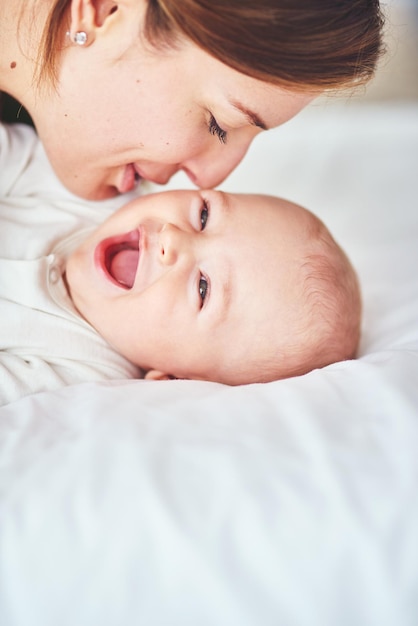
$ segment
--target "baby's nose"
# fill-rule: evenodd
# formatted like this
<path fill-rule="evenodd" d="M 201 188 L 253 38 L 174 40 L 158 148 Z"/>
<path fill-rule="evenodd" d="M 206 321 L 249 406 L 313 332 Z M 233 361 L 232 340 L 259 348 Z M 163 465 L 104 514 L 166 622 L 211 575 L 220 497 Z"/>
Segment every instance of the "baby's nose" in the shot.
<path fill-rule="evenodd" d="M 174 225 L 166 223 L 162 228 L 159 235 L 160 259 L 163 264 L 171 265 L 177 261 L 180 255 L 187 251 L 188 245 L 186 233 Z"/>

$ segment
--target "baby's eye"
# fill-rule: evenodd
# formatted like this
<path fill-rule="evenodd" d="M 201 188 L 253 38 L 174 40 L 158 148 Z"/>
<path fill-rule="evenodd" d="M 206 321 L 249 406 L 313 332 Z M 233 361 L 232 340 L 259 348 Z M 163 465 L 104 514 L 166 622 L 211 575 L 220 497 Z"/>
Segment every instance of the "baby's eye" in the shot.
<path fill-rule="evenodd" d="M 209 209 L 207 204 L 204 200 L 203 206 L 200 213 L 200 218 L 201 228 L 202 232 L 205 228 L 208 220 L 209 214 Z"/>
<path fill-rule="evenodd" d="M 198 285 L 199 292 L 199 296 L 201 300 L 201 307 L 203 306 L 205 299 L 207 295 L 209 286 L 208 283 L 207 279 L 202 275 L 201 274 L 199 281 L 199 287 Z"/>
<path fill-rule="evenodd" d="M 211 113 L 210 117 L 209 124 L 208 126 L 210 134 L 218 137 L 219 141 L 224 144 L 226 143 L 227 139 L 227 131 L 223 130 L 219 125 L 214 117 Z"/>

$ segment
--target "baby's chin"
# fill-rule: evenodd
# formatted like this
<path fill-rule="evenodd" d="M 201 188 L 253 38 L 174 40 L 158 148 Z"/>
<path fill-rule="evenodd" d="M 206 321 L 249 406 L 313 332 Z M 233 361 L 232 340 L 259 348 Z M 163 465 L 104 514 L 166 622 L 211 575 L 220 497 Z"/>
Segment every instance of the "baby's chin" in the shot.
<path fill-rule="evenodd" d="M 77 273 L 71 263 L 70 257 L 67 262 L 66 270 L 63 275 L 63 279 L 68 295 L 71 300 L 73 305 L 78 313 L 82 318 L 93 326 L 89 318 L 88 311 L 88 304 L 82 292 L 77 287 L 79 280 L 77 280 Z"/>

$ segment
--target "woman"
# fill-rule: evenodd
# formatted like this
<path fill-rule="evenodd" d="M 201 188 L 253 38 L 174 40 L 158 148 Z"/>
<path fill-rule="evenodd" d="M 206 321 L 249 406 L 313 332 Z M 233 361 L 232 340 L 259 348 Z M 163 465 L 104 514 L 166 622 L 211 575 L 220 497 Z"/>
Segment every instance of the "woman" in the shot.
<path fill-rule="evenodd" d="M 378 0 L 250 0 L 14 0 L 0 0 L 0 89 L 14 97 L 29 112 L 57 175 L 72 192 L 90 199 L 102 199 L 131 190 L 141 178 L 163 184 L 181 168 L 197 186 L 215 187 L 235 168 L 258 133 L 288 121 L 321 92 L 364 82 L 371 77 L 381 50 L 382 19 Z"/>

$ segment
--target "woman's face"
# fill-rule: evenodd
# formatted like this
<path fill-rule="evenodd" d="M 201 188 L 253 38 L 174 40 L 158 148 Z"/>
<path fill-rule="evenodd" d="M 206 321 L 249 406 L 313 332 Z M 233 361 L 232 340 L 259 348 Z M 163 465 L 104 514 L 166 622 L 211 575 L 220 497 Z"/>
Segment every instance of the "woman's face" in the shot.
<path fill-rule="evenodd" d="M 143 42 L 139 35 L 140 13 L 128 22 L 128 14 L 118 9 L 93 35 L 94 41 L 85 48 L 69 44 L 62 53 L 58 93 L 46 92 L 30 110 L 53 167 L 64 184 L 76 194 L 91 199 L 101 199 L 132 190 L 140 177 L 164 185 L 177 170 L 184 170 L 196 186 L 208 188 L 219 185 L 242 159 L 254 137 L 264 130 L 285 123 L 314 98 L 313 94 L 288 91 L 243 75 L 220 62 L 190 42 L 184 42 L 175 48 L 157 49 Z"/>

